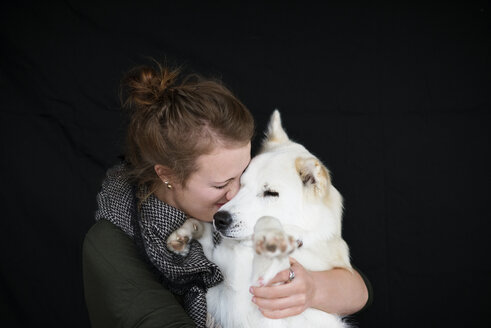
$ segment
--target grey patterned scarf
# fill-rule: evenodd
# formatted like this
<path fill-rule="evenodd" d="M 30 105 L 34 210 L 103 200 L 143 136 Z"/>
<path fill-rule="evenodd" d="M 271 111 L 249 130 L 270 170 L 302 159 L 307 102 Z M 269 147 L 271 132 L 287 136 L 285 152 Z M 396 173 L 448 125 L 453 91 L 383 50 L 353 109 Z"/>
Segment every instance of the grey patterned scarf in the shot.
<path fill-rule="evenodd" d="M 207 289 L 221 282 L 223 277 L 217 266 L 206 258 L 199 242 L 193 240 L 190 245 L 190 252 L 185 258 L 169 252 L 165 245 L 169 235 L 184 223 L 186 216 L 183 212 L 162 202 L 152 195 L 141 204 L 140 210 L 136 210 L 135 189 L 128 181 L 125 175 L 125 164 L 120 164 L 108 170 L 107 176 L 97 197 L 98 207 L 96 214 L 96 220 L 104 219 L 108 220 L 117 226 L 133 239 L 149 262 L 157 269 L 164 286 L 172 292 L 183 297 L 185 310 L 199 327 L 205 327 L 206 317 L 206 293 Z"/>

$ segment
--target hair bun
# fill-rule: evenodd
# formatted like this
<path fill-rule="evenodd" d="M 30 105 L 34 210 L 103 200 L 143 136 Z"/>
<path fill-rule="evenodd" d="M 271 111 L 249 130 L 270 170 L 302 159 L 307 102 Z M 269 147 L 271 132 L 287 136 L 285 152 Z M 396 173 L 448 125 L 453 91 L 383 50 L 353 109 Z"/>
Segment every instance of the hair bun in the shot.
<path fill-rule="evenodd" d="M 127 73 L 122 82 L 122 90 L 125 94 L 126 98 L 123 102 L 123 106 L 133 110 L 137 110 L 141 108 L 147 108 L 156 104 L 159 103 L 174 84 L 179 73 L 178 69 L 172 70 L 157 63 L 158 69 L 147 66 L 141 66 L 134 68 Z"/>

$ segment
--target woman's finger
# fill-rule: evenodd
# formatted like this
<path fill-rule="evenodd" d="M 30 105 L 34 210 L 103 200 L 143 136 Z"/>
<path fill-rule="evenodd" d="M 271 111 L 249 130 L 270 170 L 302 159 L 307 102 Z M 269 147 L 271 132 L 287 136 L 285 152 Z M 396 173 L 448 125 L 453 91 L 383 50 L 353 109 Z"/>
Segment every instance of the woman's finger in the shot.
<path fill-rule="evenodd" d="M 299 307 L 291 307 L 286 309 L 274 311 L 270 311 L 259 308 L 261 309 L 259 309 L 264 316 L 268 318 L 275 319 L 285 318 L 288 317 L 300 314 L 304 311 L 303 307 L 297 306 Z"/>
<path fill-rule="evenodd" d="M 292 283 L 290 284 L 284 284 L 275 286 L 253 287 L 250 288 L 250 292 L 256 297 L 261 298 L 271 299 L 287 297 L 297 293 L 296 286 Z"/>
<path fill-rule="evenodd" d="M 276 275 L 266 286 L 271 286 L 278 283 L 285 283 L 289 281 L 290 271 L 290 269 L 286 269 L 286 270 L 281 271 L 278 273 Z"/>
<path fill-rule="evenodd" d="M 252 300 L 258 307 L 266 311 L 274 311 L 283 310 L 294 307 L 301 307 L 305 305 L 305 298 L 303 294 L 298 294 L 287 297 L 270 299 L 265 298 L 253 297 Z"/>

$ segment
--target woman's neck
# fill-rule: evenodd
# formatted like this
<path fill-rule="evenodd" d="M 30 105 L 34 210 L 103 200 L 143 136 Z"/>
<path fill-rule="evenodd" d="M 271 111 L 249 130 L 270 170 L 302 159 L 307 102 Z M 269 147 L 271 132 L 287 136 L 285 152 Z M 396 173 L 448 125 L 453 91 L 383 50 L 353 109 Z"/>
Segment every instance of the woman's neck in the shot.
<path fill-rule="evenodd" d="M 173 200 L 172 194 L 168 192 L 166 187 L 163 184 L 159 186 L 154 193 L 154 196 L 161 201 L 171 206 L 176 207 L 175 203 Z"/>

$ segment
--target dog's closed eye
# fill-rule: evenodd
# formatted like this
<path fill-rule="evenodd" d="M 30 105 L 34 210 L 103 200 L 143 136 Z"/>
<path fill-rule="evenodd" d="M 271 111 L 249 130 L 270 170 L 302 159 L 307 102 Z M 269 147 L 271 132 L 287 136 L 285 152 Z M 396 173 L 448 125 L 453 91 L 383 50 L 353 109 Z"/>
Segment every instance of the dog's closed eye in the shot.
<path fill-rule="evenodd" d="M 263 194 L 264 197 L 279 197 L 279 193 L 275 191 L 271 190 L 265 190 Z"/>

